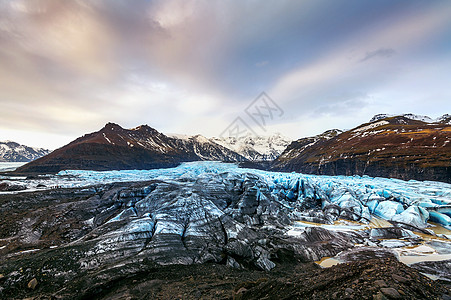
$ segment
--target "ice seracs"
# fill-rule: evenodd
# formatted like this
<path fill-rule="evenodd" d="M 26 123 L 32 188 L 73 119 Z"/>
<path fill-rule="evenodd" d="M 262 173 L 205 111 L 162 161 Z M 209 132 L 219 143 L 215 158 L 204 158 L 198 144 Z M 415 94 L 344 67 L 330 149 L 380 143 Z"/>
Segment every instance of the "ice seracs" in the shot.
<path fill-rule="evenodd" d="M 446 183 L 427 181 L 406 181 L 394 179 L 353 176 L 323 176 L 292 173 L 272 172 L 241 168 L 234 164 L 217 162 L 192 162 L 183 164 L 178 167 L 166 169 L 144 170 L 106 171 L 105 172 L 68 170 L 59 172 L 56 176 L 44 179 L 36 179 L 32 181 L 16 181 L 20 183 L 27 184 L 29 188 L 36 189 L 38 185 L 69 187 L 78 187 L 116 182 L 135 182 L 153 180 L 173 181 L 177 179 L 194 180 L 201 182 L 207 180 L 206 186 L 212 183 L 229 186 L 234 182 L 244 182 L 246 178 L 255 177 L 259 185 L 264 186 L 265 193 L 261 193 L 262 189 L 258 188 L 257 193 L 261 199 L 270 195 L 274 201 L 282 201 L 284 205 L 293 209 L 291 213 L 301 219 L 308 220 L 322 220 L 322 222 L 332 222 L 338 218 L 343 217 L 352 220 L 366 222 L 370 221 L 372 214 L 387 220 L 405 224 L 419 228 L 426 228 L 428 221 L 432 220 L 446 226 L 451 225 L 449 218 L 451 214 L 451 185 Z M 306 213 L 309 209 L 313 210 Z"/>

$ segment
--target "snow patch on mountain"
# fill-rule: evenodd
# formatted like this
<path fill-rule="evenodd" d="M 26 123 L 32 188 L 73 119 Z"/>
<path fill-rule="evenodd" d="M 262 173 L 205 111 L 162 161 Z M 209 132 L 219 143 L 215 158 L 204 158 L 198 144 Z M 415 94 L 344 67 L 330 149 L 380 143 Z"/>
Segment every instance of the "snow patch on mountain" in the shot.
<path fill-rule="evenodd" d="M 373 123 L 372 123 L 366 126 L 360 127 L 352 131 L 355 132 L 360 132 L 365 131 L 381 126 L 389 124 L 389 122 L 387 121 L 381 121 Z"/>

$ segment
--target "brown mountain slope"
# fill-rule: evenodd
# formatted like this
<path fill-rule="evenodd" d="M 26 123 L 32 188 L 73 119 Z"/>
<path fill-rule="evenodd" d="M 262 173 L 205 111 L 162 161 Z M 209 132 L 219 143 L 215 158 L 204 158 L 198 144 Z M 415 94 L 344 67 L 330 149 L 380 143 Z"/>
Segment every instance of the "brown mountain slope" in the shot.
<path fill-rule="evenodd" d="M 54 151 L 50 154 L 18 168 L 14 173 L 19 174 L 34 174 L 55 173 L 62 170 L 75 169 L 80 170 L 96 170 L 100 171 L 107 170 L 130 169 L 148 169 L 177 166 L 180 162 L 203 160 L 243 161 L 247 160 L 238 154 L 215 143 L 207 141 L 200 136 L 196 136 L 186 139 L 171 138 L 146 125 L 141 126 L 131 129 L 125 129 L 116 124 L 109 123 L 99 131 L 82 136 L 65 146 Z"/>
<path fill-rule="evenodd" d="M 377 120 L 339 134 L 300 139 L 292 143 L 272 165 L 272 170 L 294 171 L 312 174 L 339 175 L 365 175 L 398 178 L 408 180 L 412 179 L 421 180 L 433 180 L 451 182 L 451 127 L 449 119 L 443 119 L 436 123 L 427 123 L 422 121 L 414 120 L 401 116 L 396 116 Z"/>

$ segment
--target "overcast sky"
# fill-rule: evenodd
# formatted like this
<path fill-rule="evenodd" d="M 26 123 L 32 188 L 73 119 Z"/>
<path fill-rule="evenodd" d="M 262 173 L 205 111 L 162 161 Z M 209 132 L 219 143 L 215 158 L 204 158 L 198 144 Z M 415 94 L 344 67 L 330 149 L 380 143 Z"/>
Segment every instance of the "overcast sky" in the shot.
<path fill-rule="evenodd" d="M 202 134 L 209 137 L 219 135 L 239 116 L 250 126 L 255 125 L 244 111 L 261 92 L 266 92 L 282 110 L 258 135 L 277 131 L 293 139 L 318 134 L 330 128 L 349 129 L 367 121 L 376 113 L 415 113 L 435 117 L 451 112 L 451 1 L 380 0 L 376 1 L 349 0 L 249 1 L 174 1 L 170 0 L 158 1 L 66 1 L 0 0 L 0 140 L 12 140 L 34 146 L 53 148 L 60 147 L 85 133 L 99 130 L 107 122 L 115 122 L 126 128 L 147 124 L 164 133 Z"/>

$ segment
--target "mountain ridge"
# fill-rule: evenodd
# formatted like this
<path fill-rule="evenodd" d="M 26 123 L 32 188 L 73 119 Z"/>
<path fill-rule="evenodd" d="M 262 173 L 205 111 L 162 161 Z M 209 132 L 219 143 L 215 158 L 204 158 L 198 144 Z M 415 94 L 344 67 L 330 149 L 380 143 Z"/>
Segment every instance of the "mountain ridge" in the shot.
<path fill-rule="evenodd" d="M 436 123 L 447 122 L 451 119 L 451 115 L 447 114 L 445 114 L 441 116 L 434 119 L 428 116 L 424 115 L 419 115 L 411 113 L 407 113 L 407 114 L 398 115 L 394 114 L 377 114 L 368 122 L 372 122 L 387 118 L 393 117 L 397 117 L 401 116 L 412 120 L 417 120 L 422 121 L 428 123 Z"/>
<path fill-rule="evenodd" d="M 410 114 L 391 116 L 384 114 L 377 114 L 369 122 L 361 124 L 349 130 L 331 129 L 316 136 L 299 139 L 288 144 L 288 139 L 279 134 L 266 137 L 246 137 L 208 138 L 201 135 L 166 135 L 147 125 L 141 125 L 127 130 L 114 123 L 108 123 L 98 131 L 81 136 L 65 146 L 44 157 L 16 169 L 16 174 L 51 173 L 69 169 L 106 170 L 131 169 L 150 169 L 176 166 L 182 162 L 209 160 L 232 162 L 240 162 L 251 167 L 282 171 L 295 171 L 309 174 L 338 175 L 363 175 L 400 178 L 400 179 L 433 180 L 451 182 L 451 158 L 449 149 L 451 138 L 451 115 L 446 114 L 435 119 L 425 116 Z"/>
<path fill-rule="evenodd" d="M 196 138 L 185 140 L 169 137 L 147 125 L 143 125 L 130 129 L 125 129 L 114 123 L 108 123 L 98 131 L 86 134 L 78 138 L 48 155 L 18 168 L 15 173 L 21 174 L 34 173 L 55 173 L 62 170 L 69 169 L 81 170 L 80 169 L 101 171 L 119 169 L 147 169 L 173 167 L 182 162 L 201 160 L 216 160 L 236 162 L 247 161 L 244 157 L 222 146 L 209 141 L 200 141 Z"/>
<path fill-rule="evenodd" d="M 293 142 L 272 164 L 271 169 L 278 171 L 295 171 L 309 174 L 332 175 L 363 175 L 398 178 L 402 179 L 431 180 L 451 182 L 451 136 L 450 115 L 445 115 L 439 118 L 439 123 L 422 121 L 409 115 L 380 118 L 372 118 L 370 122 L 365 123 L 327 139 L 315 137 L 303 138 Z M 312 145 L 311 140 L 316 140 Z"/>
<path fill-rule="evenodd" d="M 244 136 L 236 138 L 237 137 L 221 137 L 223 138 L 214 137 L 210 139 L 219 144 L 234 151 L 252 161 L 270 161 L 276 159 L 292 141 L 292 140 L 279 133 L 275 133 L 268 136 Z"/>
<path fill-rule="evenodd" d="M 28 162 L 36 159 L 46 155 L 51 152 L 51 150 L 23 145 L 16 142 L 7 140 L 8 141 L 0 141 L 0 162 Z"/>

